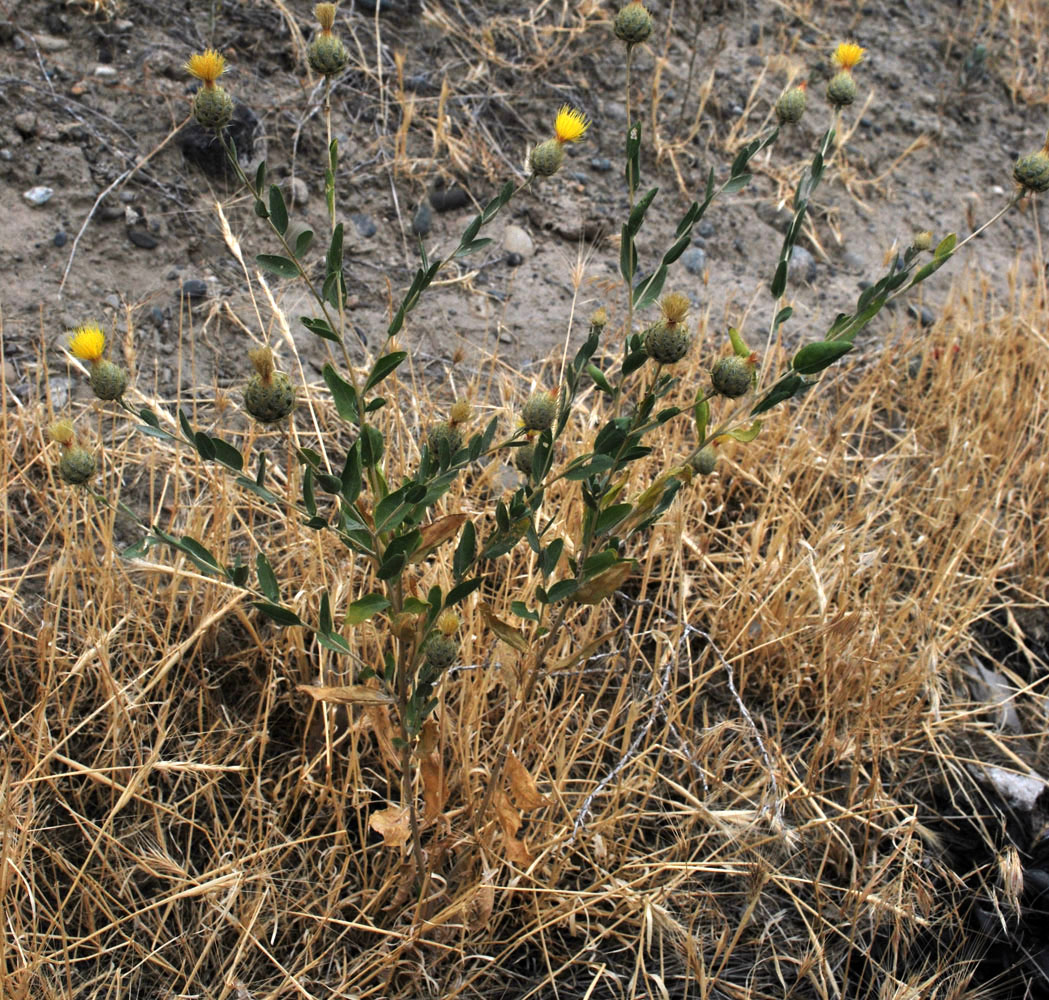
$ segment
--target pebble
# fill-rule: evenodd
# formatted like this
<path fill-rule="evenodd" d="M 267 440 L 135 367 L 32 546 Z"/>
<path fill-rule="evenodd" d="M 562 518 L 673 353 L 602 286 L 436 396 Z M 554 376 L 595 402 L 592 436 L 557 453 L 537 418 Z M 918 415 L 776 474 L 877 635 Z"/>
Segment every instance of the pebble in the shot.
<path fill-rule="evenodd" d="M 792 275 L 805 282 L 810 282 L 816 277 L 816 261 L 810 251 L 799 245 L 795 245 L 792 251 L 790 265 L 790 271 Z"/>
<path fill-rule="evenodd" d="M 439 184 L 435 184 L 429 195 L 429 201 L 434 210 L 440 213 L 451 211 L 464 207 L 470 202 L 466 191 L 458 185 L 446 188 Z"/>
<path fill-rule="evenodd" d="M 523 257 L 517 253 L 509 253 L 506 258 L 507 266 L 514 267 L 520 266 L 523 262 Z"/>
<path fill-rule="evenodd" d="M 697 229 L 700 236 L 708 238 L 714 235 L 716 230 L 714 224 L 708 220 L 704 219 L 699 222 Z"/>
<path fill-rule="evenodd" d="M 110 65 L 100 64 L 95 67 L 94 76 L 100 78 L 115 78 L 119 75 L 117 69 Z"/>
<path fill-rule="evenodd" d="M 150 309 L 150 318 L 155 327 L 159 329 L 163 328 L 165 321 L 165 312 L 160 308 L 155 306 Z"/>
<path fill-rule="evenodd" d="M 135 245 L 144 249 L 155 249 L 159 244 L 158 239 L 146 230 L 138 228 L 128 228 L 127 232 L 129 240 Z"/>
<path fill-rule="evenodd" d="M 702 276 L 706 268 L 707 258 L 705 250 L 699 247 L 694 246 L 684 252 L 681 258 L 681 263 L 689 273 L 698 276 Z"/>
<path fill-rule="evenodd" d="M 7 147 L 2 147 L 4 148 L 0 148 L 0 159 L 5 161 L 9 161 L 13 160 L 14 156 L 13 152 Z"/>
<path fill-rule="evenodd" d="M 846 252 L 842 258 L 842 265 L 847 269 L 854 272 L 861 272 L 865 270 L 863 260 L 857 255 L 851 252 Z"/>
<path fill-rule="evenodd" d="M 371 217 L 362 213 L 355 213 L 350 216 L 359 234 L 363 238 L 369 238 L 375 235 L 377 231 L 377 225 Z"/>
<path fill-rule="evenodd" d="M 428 203 L 422 202 L 418 207 L 412 218 L 412 230 L 415 235 L 423 237 L 430 233 L 432 226 L 432 212 Z"/>
<path fill-rule="evenodd" d="M 62 247 L 68 242 L 68 237 L 65 231 L 60 230 L 53 236 L 53 244 L 57 247 Z"/>
<path fill-rule="evenodd" d="M 25 138 L 29 138 L 35 135 L 37 131 L 37 118 L 35 113 L 31 111 L 25 111 L 16 115 L 12 121 L 17 131 Z"/>
<path fill-rule="evenodd" d="M 68 48 L 70 44 L 68 40 L 51 35 L 43 34 L 39 34 L 34 37 L 35 45 L 43 52 L 56 52 L 64 50 Z"/>
<path fill-rule="evenodd" d="M 506 227 L 503 238 L 503 247 L 508 253 L 518 255 L 521 259 L 531 257 L 534 253 L 534 245 L 533 241 L 527 232 L 519 226 L 511 224 Z"/>
<path fill-rule="evenodd" d="M 305 181 L 300 177 L 296 176 L 290 180 L 289 187 L 290 200 L 292 205 L 302 206 L 308 201 L 309 195 L 309 190 Z"/>
<path fill-rule="evenodd" d="M 608 158 L 602 157 L 593 157 L 590 161 L 591 168 L 601 173 L 610 172 L 613 168 L 612 162 Z"/>
<path fill-rule="evenodd" d="M 36 186 L 25 192 L 23 196 L 29 203 L 35 206 L 41 206 L 50 200 L 54 193 L 53 189 L 45 186 Z"/>
<path fill-rule="evenodd" d="M 208 295 L 208 290 L 206 282 L 200 279 L 188 279 L 181 283 L 180 293 L 187 299 L 193 301 L 197 301 L 206 299 Z"/>
<path fill-rule="evenodd" d="M 913 318 L 918 319 L 922 327 L 930 327 L 936 322 L 936 316 L 933 310 L 926 306 L 918 307 L 912 303 L 908 308 L 908 312 Z"/>

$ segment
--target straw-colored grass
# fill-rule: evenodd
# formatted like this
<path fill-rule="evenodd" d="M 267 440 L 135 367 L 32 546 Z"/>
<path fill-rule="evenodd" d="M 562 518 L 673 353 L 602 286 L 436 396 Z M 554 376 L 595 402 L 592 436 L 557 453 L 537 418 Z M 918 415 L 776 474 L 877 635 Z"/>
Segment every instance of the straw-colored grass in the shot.
<path fill-rule="evenodd" d="M 56 480 L 39 405 L 2 413 L 3 670 L 0 674 L 0 910 L 4 921 L 0 995 L 16 997 L 698 997 L 962 996 L 976 967 L 961 883 L 946 859 L 932 801 L 978 801 L 972 761 L 991 761 L 1021 772 L 1045 753 L 1045 675 L 1033 671 L 1013 700 L 1025 734 L 997 732 L 994 708 L 970 702 L 962 668 L 992 614 L 1013 604 L 1044 612 L 1049 344 L 1044 299 L 1020 288 L 999 302 L 975 279 L 958 292 L 932 332 L 904 331 L 808 396 L 791 412 L 775 413 L 754 445 L 726 448 L 717 475 L 690 484 L 637 556 L 638 572 L 612 601 L 571 612 L 555 655 L 566 662 L 541 679 L 493 816 L 474 815 L 514 713 L 521 656 L 493 638 L 472 599 L 464 609 L 462 664 L 440 686 L 439 747 L 427 779 L 425 845 L 434 876 L 422 907 L 414 905 L 410 859 L 368 829 L 374 812 L 400 803 L 398 767 L 385 711 L 323 707 L 295 689 L 301 684 L 341 684 L 379 655 L 384 631 L 372 623 L 347 632 L 357 652 L 350 663 L 257 616 L 236 589 L 211 581 L 169 551 L 129 564 L 116 551 L 138 535 L 123 515 Z M 338 609 L 371 586 L 363 566 L 292 519 L 286 525 L 191 454 L 129 432 L 126 419 L 87 409 L 77 423 L 103 447 L 99 492 L 206 542 L 225 560 L 268 552 L 289 606 L 313 621 L 324 587 Z M 410 372 L 395 388 L 414 404 L 388 408 L 393 463 L 411 463 L 420 433 L 440 404 Z M 482 597 L 502 619 L 537 580 L 525 546 L 492 572 Z M 473 389 L 480 413 L 521 396 L 520 379 L 492 360 L 476 366 Z M 498 479 L 481 472 L 445 502 L 483 521 Z M 252 434 L 244 451 L 268 454 L 275 484 L 297 477 L 280 436 Z M 681 429 L 637 476 L 637 487 L 688 447 Z M 576 509 L 558 493 L 544 507 L 571 540 Z M 332 443 L 340 430 L 321 393 L 310 393 L 319 426 Z M 439 559 L 418 570 L 419 590 L 451 578 Z M 193 421 L 217 430 L 233 418 L 201 403 Z M 989 904 L 1009 912 L 1009 897 L 988 865 Z M 572 433 L 588 440 L 601 403 L 593 398 Z M 316 447 L 310 421 L 300 408 L 295 441 Z M 680 390 L 687 401 L 701 372 L 699 362 Z M 572 655 L 605 635 L 582 663 Z"/>

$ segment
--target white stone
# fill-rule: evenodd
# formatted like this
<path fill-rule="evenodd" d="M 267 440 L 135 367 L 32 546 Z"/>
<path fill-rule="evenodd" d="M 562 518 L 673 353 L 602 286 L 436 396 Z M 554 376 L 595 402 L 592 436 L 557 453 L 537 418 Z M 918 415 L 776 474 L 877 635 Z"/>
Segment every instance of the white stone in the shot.
<path fill-rule="evenodd" d="M 45 186 L 38 186 L 32 188 L 25 192 L 23 196 L 31 205 L 40 206 L 44 204 L 50 200 L 54 193 L 53 189 Z"/>
<path fill-rule="evenodd" d="M 505 228 L 503 239 L 504 249 L 509 253 L 517 253 L 523 258 L 531 257 L 534 252 L 534 243 L 526 231 L 519 226 L 510 224 Z"/>

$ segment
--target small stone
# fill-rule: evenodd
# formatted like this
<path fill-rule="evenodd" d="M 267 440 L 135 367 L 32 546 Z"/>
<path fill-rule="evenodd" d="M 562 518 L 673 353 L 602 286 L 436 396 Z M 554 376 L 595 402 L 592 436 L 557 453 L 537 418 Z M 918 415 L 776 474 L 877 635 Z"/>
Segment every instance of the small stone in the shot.
<path fill-rule="evenodd" d="M 198 301 L 206 299 L 208 295 L 208 289 L 205 281 L 198 279 L 188 279 L 181 283 L 181 295 L 191 301 Z"/>
<path fill-rule="evenodd" d="M 503 243 L 504 249 L 509 253 L 526 259 L 534 254 L 534 243 L 526 231 L 519 226 L 511 224 L 507 226 L 504 232 Z"/>
<path fill-rule="evenodd" d="M 100 78 L 115 78 L 119 75 L 117 69 L 110 65 L 100 64 L 96 66 L 93 76 Z"/>
<path fill-rule="evenodd" d="M 846 252 L 842 258 L 842 265 L 848 270 L 854 272 L 862 272 L 864 269 L 864 262 L 859 256 L 851 252 Z"/>
<path fill-rule="evenodd" d="M 49 201 L 52 197 L 54 193 L 53 189 L 45 186 L 36 186 L 25 192 L 23 196 L 31 205 L 37 206 L 41 206 Z"/>
<path fill-rule="evenodd" d="M 138 228 L 129 228 L 127 231 L 128 237 L 133 244 L 144 249 L 154 249 L 160 244 L 156 237 L 146 230 Z"/>
<path fill-rule="evenodd" d="M 605 173 L 611 171 L 613 168 L 613 164 L 608 158 L 602 157 L 593 157 L 590 161 L 591 168 L 598 172 Z"/>
<path fill-rule="evenodd" d="M 35 45 L 39 48 L 41 52 L 57 52 L 68 48 L 70 43 L 67 39 L 59 38 L 52 35 L 42 34 L 34 36 Z"/>
<path fill-rule="evenodd" d="M 810 282 L 816 277 L 816 261 L 810 251 L 799 245 L 794 245 L 790 261 L 790 271 L 792 275 L 805 282 Z"/>
<path fill-rule="evenodd" d="M 290 200 L 292 205 L 300 206 L 305 205 L 309 197 L 309 190 L 305 181 L 300 177 L 296 176 L 290 180 L 289 186 Z"/>
<path fill-rule="evenodd" d="M 418 207 L 413 216 L 412 223 L 412 230 L 415 235 L 423 237 L 429 234 L 432 227 L 432 213 L 428 203 L 422 202 Z"/>
<path fill-rule="evenodd" d="M 350 216 L 359 234 L 363 238 L 369 238 L 375 235 L 377 231 L 377 225 L 371 217 L 362 213 L 355 213 Z"/>
<path fill-rule="evenodd" d="M 2 147 L 4 148 L 0 148 L 0 160 L 9 161 L 13 160 L 14 156 L 13 152 L 7 147 Z"/>
<path fill-rule="evenodd" d="M 708 220 L 702 219 L 697 228 L 699 235 L 706 238 L 712 237 L 716 231 L 714 224 Z"/>
<path fill-rule="evenodd" d="M 119 19 L 114 22 L 114 29 L 119 33 L 126 33 L 132 30 L 134 26 L 134 22 L 125 18 L 123 19 Z"/>
<path fill-rule="evenodd" d="M 507 265 L 511 267 L 516 267 L 522 264 L 524 258 L 518 253 L 511 253 L 507 255 L 506 260 Z"/>
<path fill-rule="evenodd" d="M 25 111 L 16 115 L 12 121 L 17 131 L 25 138 L 31 138 L 37 133 L 37 118 L 35 113 L 31 111 Z"/>
<path fill-rule="evenodd" d="M 435 184 L 429 195 L 429 200 L 433 209 L 439 213 L 451 211 L 461 208 L 469 204 L 469 197 L 464 189 L 457 185 L 445 187 L 441 184 Z"/>
<path fill-rule="evenodd" d="M 165 315 L 163 310 L 157 306 L 153 306 L 150 311 L 150 317 L 152 322 L 157 329 L 162 329 L 165 323 Z"/>
<path fill-rule="evenodd" d="M 54 234 L 52 242 L 55 247 L 62 247 L 68 242 L 68 236 L 64 231 L 60 230 Z"/>
<path fill-rule="evenodd" d="M 691 247 L 682 254 L 681 263 L 689 273 L 698 276 L 702 276 L 706 268 L 707 259 L 705 250 L 699 247 Z"/>
<path fill-rule="evenodd" d="M 913 318 L 918 319 L 921 327 L 931 327 L 936 321 L 936 315 L 932 309 L 926 306 L 918 307 L 912 303 L 908 308 L 908 312 Z"/>

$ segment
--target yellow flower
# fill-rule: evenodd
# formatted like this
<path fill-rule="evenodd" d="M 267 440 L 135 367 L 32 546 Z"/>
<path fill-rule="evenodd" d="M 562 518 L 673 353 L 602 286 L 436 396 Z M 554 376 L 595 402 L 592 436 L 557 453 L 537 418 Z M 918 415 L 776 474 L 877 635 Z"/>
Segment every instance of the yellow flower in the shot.
<path fill-rule="evenodd" d="M 555 133 L 557 141 L 561 143 L 579 141 L 589 126 L 589 122 L 583 113 L 565 104 L 560 109 L 555 120 Z"/>
<path fill-rule="evenodd" d="M 216 81 L 225 71 L 225 59 L 220 53 L 213 49 L 207 49 L 202 53 L 194 54 L 185 65 L 187 72 L 194 77 L 202 81 L 207 88 L 213 87 Z"/>
<path fill-rule="evenodd" d="M 100 328 L 93 326 L 82 326 L 77 329 L 69 345 L 70 352 L 78 359 L 94 363 L 102 358 L 105 346 L 105 337 Z"/>
<path fill-rule="evenodd" d="M 844 42 L 839 44 L 832 58 L 833 63 L 841 70 L 849 71 L 861 61 L 866 50 L 853 42 Z"/>

